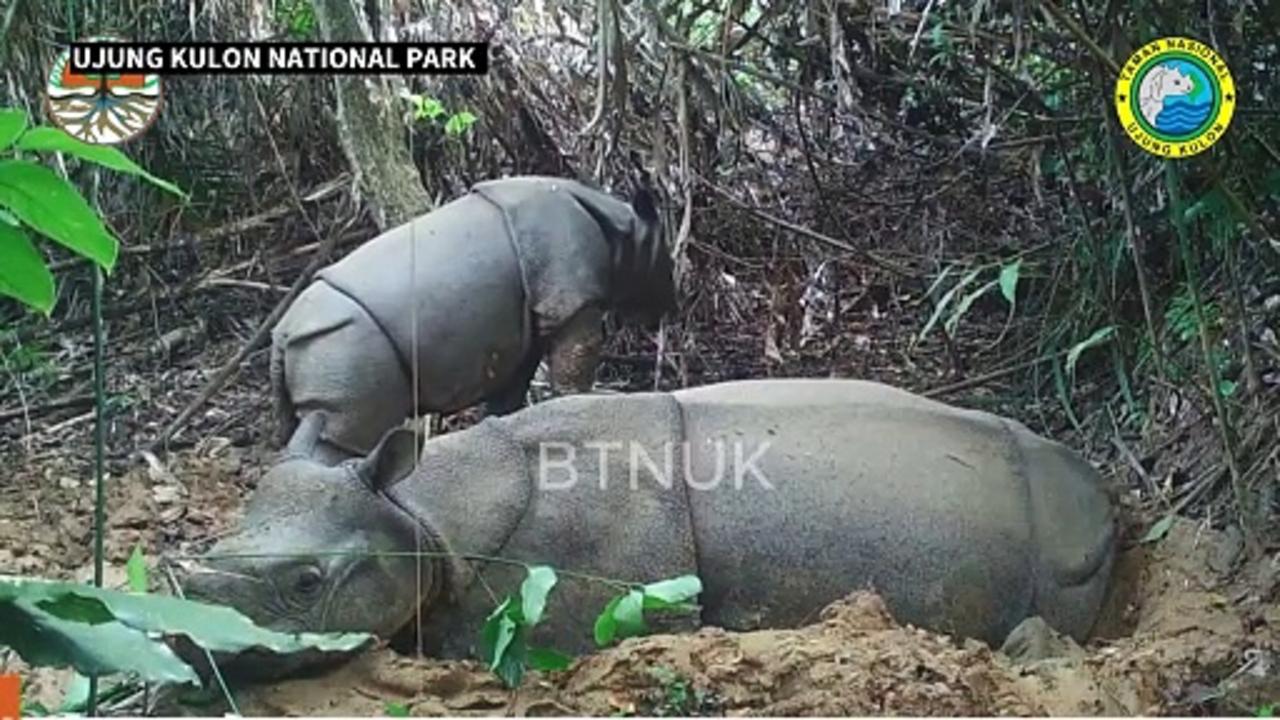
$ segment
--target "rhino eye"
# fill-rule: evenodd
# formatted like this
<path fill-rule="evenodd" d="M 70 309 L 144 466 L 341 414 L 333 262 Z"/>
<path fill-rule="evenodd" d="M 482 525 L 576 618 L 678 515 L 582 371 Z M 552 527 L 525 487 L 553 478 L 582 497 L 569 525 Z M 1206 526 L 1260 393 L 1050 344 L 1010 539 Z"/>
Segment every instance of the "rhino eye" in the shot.
<path fill-rule="evenodd" d="M 294 589 L 297 594 L 307 596 L 315 593 L 321 587 L 323 579 L 320 569 L 310 566 L 301 569 L 294 581 Z"/>

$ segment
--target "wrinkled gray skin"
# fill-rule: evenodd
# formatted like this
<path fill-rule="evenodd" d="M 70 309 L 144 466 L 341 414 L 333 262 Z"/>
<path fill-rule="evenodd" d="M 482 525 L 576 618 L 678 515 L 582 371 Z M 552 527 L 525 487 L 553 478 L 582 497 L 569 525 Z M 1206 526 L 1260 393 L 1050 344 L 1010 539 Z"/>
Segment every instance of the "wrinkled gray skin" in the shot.
<path fill-rule="evenodd" d="M 237 606 L 258 621 L 283 630 L 360 630 L 388 636 L 411 620 L 419 607 L 427 651 L 446 658 L 475 655 L 478 630 L 498 597 L 519 587 L 522 569 L 465 559 L 347 558 L 314 553 L 341 550 L 428 550 L 509 558 L 612 578 L 645 582 L 695 572 L 704 582 L 700 611 L 668 629 L 713 625 L 731 629 L 792 626 L 811 620 L 823 606 L 859 588 L 876 589 L 899 620 L 999 645 L 1017 624 L 1034 615 L 1076 640 L 1088 636 L 1109 583 L 1115 548 L 1113 507 L 1098 473 L 1075 454 L 1008 419 L 940 404 L 884 385 L 857 380 L 743 380 L 667 393 L 565 396 L 428 441 L 415 453 L 420 438 L 408 429 L 391 430 L 371 456 L 329 468 L 300 457 L 274 468 L 253 497 L 239 533 L 220 542 L 185 584 L 190 594 Z M 533 641 L 580 653 L 590 648 L 593 619 L 615 590 L 562 576 Z M 219 552 L 301 552 L 297 560 L 217 559 Z M 322 420 L 312 415 L 303 426 L 313 435 Z"/>
<path fill-rule="evenodd" d="M 485 400 L 490 413 L 503 414 L 522 406 L 536 366 L 546 357 L 556 393 L 590 391 L 603 341 L 601 316 L 608 310 L 651 323 L 675 307 L 672 262 L 651 197 L 642 190 L 630 204 L 571 180 L 545 177 L 517 177 L 479 183 L 466 195 L 369 241 L 316 276 L 273 328 L 271 373 L 281 444 L 294 435 L 300 418 L 315 410 L 328 415 L 316 459 L 332 462 L 370 452 L 385 432 L 415 414 L 454 412 Z"/>

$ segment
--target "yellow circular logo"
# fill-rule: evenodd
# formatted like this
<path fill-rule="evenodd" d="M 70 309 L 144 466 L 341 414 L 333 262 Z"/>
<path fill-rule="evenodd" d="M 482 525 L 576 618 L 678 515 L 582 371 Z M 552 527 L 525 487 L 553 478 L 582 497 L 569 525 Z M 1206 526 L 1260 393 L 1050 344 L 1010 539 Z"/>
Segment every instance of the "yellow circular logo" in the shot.
<path fill-rule="evenodd" d="M 1221 138 L 1230 124 L 1236 105 L 1236 89 L 1228 67 L 1216 51 L 1204 43 L 1186 37 L 1169 37 L 1155 40 L 1143 46 L 1127 60 L 1117 81 L 1114 100 L 1120 123 L 1131 139 L 1149 153 L 1166 158 L 1187 158 L 1205 151 Z"/>
<path fill-rule="evenodd" d="M 46 79 L 45 106 L 51 121 L 74 137 L 88 143 L 113 145 L 127 141 L 139 135 L 152 125 L 160 112 L 162 101 L 160 76 L 153 74 L 84 74 L 73 72 L 70 65 L 70 49 L 66 48 L 55 60 Z M 118 37 L 105 35 L 87 38 L 83 42 L 121 41 Z"/>

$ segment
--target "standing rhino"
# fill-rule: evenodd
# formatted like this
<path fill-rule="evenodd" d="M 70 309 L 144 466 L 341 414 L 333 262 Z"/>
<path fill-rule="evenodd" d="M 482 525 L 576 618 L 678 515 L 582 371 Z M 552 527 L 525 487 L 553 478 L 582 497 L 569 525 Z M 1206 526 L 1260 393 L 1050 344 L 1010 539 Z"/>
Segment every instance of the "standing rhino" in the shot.
<path fill-rule="evenodd" d="M 611 309 L 652 322 L 675 308 L 673 265 L 651 196 L 640 190 L 631 205 L 571 180 L 543 177 L 517 177 L 479 183 L 466 195 L 371 240 L 319 273 L 273 328 L 270 370 L 282 443 L 296 431 L 300 417 L 317 410 L 327 415 L 318 455 L 330 462 L 370 452 L 384 433 L 414 414 L 456 411 L 485 400 L 490 412 L 500 414 L 519 408 L 541 359 L 546 355 L 553 387 L 561 392 L 590 390 L 602 343 L 602 312 Z"/>
<path fill-rule="evenodd" d="M 982 412 L 958 409 L 880 384 L 849 380 L 785 379 L 729 382 L 673 392 L 561 397 L 424 442 L 411 429 L 392 429 L 369 456 L 326 467 L 308 457 L 323 420 L 308 416 L 284 461 L 256 489 L 237 532 L 223 539 L 183 577 L 187 595 L 234 606 L 267 627 L 288 631 L 368 631 L 388 637 L 418 614 L 427 651 L 446 658 L 475 655 L 479 629 L 497 597 L 515 590 L 524 577 L 521 567 L 478 560 L 477 555 L 536 563 L 595 576 L 643 582 L 692 573 L 702 578 L 701 612 L 681 622 L 736 629 L 793 626 L 813 618 L 823 606 L 859 588 L 876 589 L 900 621 L 998 644 L 1022 620 L 1039 615 L 1052 627 L 1079 640 L 1091 631 L 1110 580 L 1116 539 L 1112 503 L 1097 472 L 1072 452 L 1015 422 Z M 591 648 L 593 620 L 616 588 L 564 577 L 553 591 L 544 623 L 534 628 L 533 641 L 576 652 Z"/>

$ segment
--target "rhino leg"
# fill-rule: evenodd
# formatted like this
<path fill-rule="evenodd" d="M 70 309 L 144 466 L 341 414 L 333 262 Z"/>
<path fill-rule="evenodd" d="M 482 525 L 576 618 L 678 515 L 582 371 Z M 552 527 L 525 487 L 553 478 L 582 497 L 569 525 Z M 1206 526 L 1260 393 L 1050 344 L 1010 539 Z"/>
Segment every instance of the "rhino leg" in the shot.
<path fill-rule="evenodd" d="M 604 342 L 602 308 L 588 306 L 580 310 L 552 334 L 548 356 L 551 383 L 556 394 L 588 393 L 592 390 Z"/>

